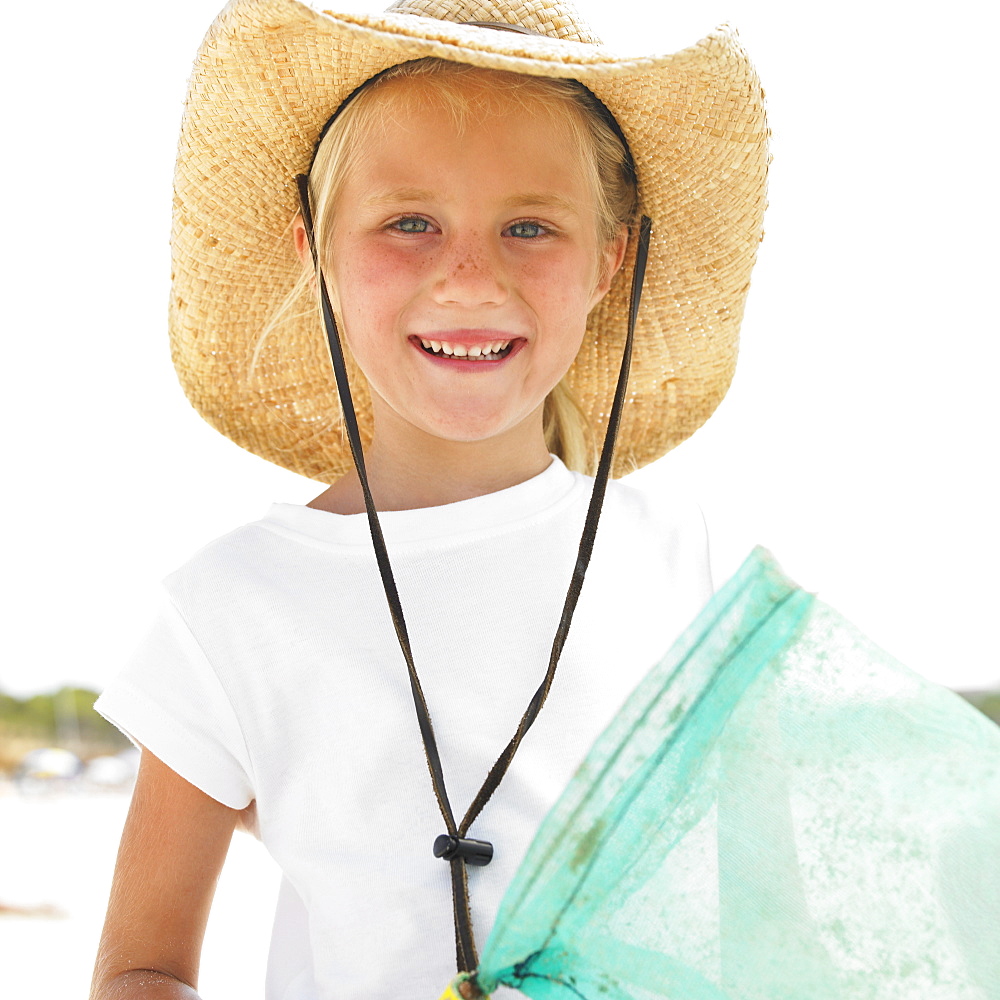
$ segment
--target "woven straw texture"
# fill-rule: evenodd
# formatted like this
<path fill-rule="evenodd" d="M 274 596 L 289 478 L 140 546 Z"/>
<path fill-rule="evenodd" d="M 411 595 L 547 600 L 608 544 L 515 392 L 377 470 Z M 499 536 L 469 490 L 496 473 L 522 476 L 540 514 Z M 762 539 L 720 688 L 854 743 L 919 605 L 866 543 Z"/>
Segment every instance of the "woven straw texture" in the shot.
<path fill-rule="evenodd" d="M 674 55 L 624 59 L 603 48 L 568 5 L 544 0 L 520 3 L 409 0 L 378 16 L 324 14 L 294 0 L 233 0 L 213 23 L 196 58 L 183 120 L 175 180 L 170 328 L 173 360 L 187 397 L 210 424 L 248 450 L 301 474 L 329 484 L 351 468 L 324 334 L 315 307 L 295 310 L 262 339 L 262 333 L 301 273 L 288 228 L 298 208 L 294 176 L 307 170 L 321 127 L 349 93 L 376 73 L 403 61 L 432 56 L 494 69 L 580 80 L 615 114 L 637 162 L 641 211 L 653 220 L 653 237 L 614 475 L 622 475 L 663 455 L 694 432 L 713 412 L 731 383 L 749 277 L 761 236 L 768 154 L 763 95 L 756 73 L 731 30 L 723 28 Z M 625 267 L 591 315 L 583 345 L 567 379 L 598 435 L 603 434 L 624 342 L 631 267 Z M 354 371 L 355 402 L 364 442 L 373 429 L 366 387 Z M 476 20 L 512 23 L 542 33 L 542 37 L 457 23 Z"/>

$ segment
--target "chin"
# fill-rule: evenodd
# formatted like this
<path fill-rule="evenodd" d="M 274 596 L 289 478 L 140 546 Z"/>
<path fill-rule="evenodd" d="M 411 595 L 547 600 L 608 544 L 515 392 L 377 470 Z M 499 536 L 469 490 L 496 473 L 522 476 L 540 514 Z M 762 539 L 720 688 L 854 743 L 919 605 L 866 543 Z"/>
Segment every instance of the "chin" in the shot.
<path fill-rule="evenodd" d="M 511 406 L 511 399 L 464 399 L 460 400 L 424 399 L 419 406 L 391 407 L 373 393 L 373 400 L 379 398 L 378 409 L 375 413 L 375 426 L 381 429 L 380 434 L 401 434 L 405 437 L 415 432 L 429 443 L 436 441 L 442 444 L 467 445 L 471 446 L 488 442 L 523 441 L 542 437 L 542 412 L 544 399 L 535 406 Z M 381 420 L 379 411 L 384 406 L 392 415 L 391 419 Z"/>
<path fill-rule="evenodd" d="M 496 428 L 484 427 L 466 427 L 460 430 L 436 428 L 428 428 L 427 432 L 432 436 L 447 443 L 474 445 L 504 439 L 512 428 L 508 427 Z"/>
<path fill-rule="evenodd" d="M 504 439 L 512 435 L 518 435 L 524 421 L 513 420 L 508 417 L 501 418 L 493 417 L 475 417 L 464 416 L 445 422 L 439 420 L 426 423 L 423 428 L 431 436 L 450 443 L 471 445 Z"/>

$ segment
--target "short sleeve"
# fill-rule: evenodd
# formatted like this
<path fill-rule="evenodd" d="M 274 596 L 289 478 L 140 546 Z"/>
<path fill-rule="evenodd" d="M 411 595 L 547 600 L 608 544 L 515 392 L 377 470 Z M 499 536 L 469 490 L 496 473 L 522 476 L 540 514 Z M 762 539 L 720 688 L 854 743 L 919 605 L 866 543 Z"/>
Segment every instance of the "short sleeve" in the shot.
<path fill-rule="evenodd" d="M 255 797 L 251 763 L 239 721 L 217 675 L 179 611 L 168 599 L 157 620 L 126 666 L 99 697 L 94 708 L 134 742 L 146 748 L 179 775 L 227 807 L 244 809 Z"/>

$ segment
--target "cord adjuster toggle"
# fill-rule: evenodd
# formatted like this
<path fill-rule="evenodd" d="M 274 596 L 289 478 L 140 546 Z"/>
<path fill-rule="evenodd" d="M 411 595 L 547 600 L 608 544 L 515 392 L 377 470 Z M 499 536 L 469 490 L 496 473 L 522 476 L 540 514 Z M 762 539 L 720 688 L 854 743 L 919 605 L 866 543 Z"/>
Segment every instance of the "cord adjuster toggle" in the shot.
<path fill-rule="evenodd" d="M 482 867 L 488 865 L 492 859 L 494 848 L 490 842 L 460 837 L 448 834 L 441 834 L 434 841 L 433 850 L 434 856 L 449 861 L 459 857 L 469 865 Z"/>

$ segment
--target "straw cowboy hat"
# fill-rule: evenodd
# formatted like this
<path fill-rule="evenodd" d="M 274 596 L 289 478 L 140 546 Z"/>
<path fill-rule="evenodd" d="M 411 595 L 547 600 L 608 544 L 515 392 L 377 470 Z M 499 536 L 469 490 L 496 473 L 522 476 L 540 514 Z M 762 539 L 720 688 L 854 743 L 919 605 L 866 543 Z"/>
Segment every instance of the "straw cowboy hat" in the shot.
<path fill-rule="evenodd" d="M 272 322 L 302 272 L 289 232 L 299 204 L 295 176 L 308 170 L 318 136 L 333 112 L 359 85 L 392 65 L 426 56 L 532 75 L 575 79 L 590 89 L 614 115 L 635 157 L 641 213 L 652 218 L 653 234 L 614 472 L 618 476 L 654 460 L 691 435 L 713 412 L 731 383 L 749 277 L 762 231 L 768 152 L 762 91 L 755 71 L 730 28 L 718 29 L 696 44 L 672 55 L 623 58 L 605 49 L 570 6 L 557 0 L 402 0 L 380 15 L 321 13 L 295 0 L 232 0 L 210 28 L 195 61 L 182 127 L 176 172 L 170 329 L 173 358 L 186 395 L 208 422 L 240 445 L 273 462 L 319 481 L 330 483 L 351 468 L 325 336 L 312 301 Z M 567 380 L 597 434 L 607 421 L 625 335 L 630 268 L 622 268 L 604 300 L 592 311 L 583 344 Z M 366 444 L 372 433 L 371 410 L 364 379 L 355 379 L 355 407 Z M 500 30 L 467 22 L 505 23 L 529 32 Z"/>

